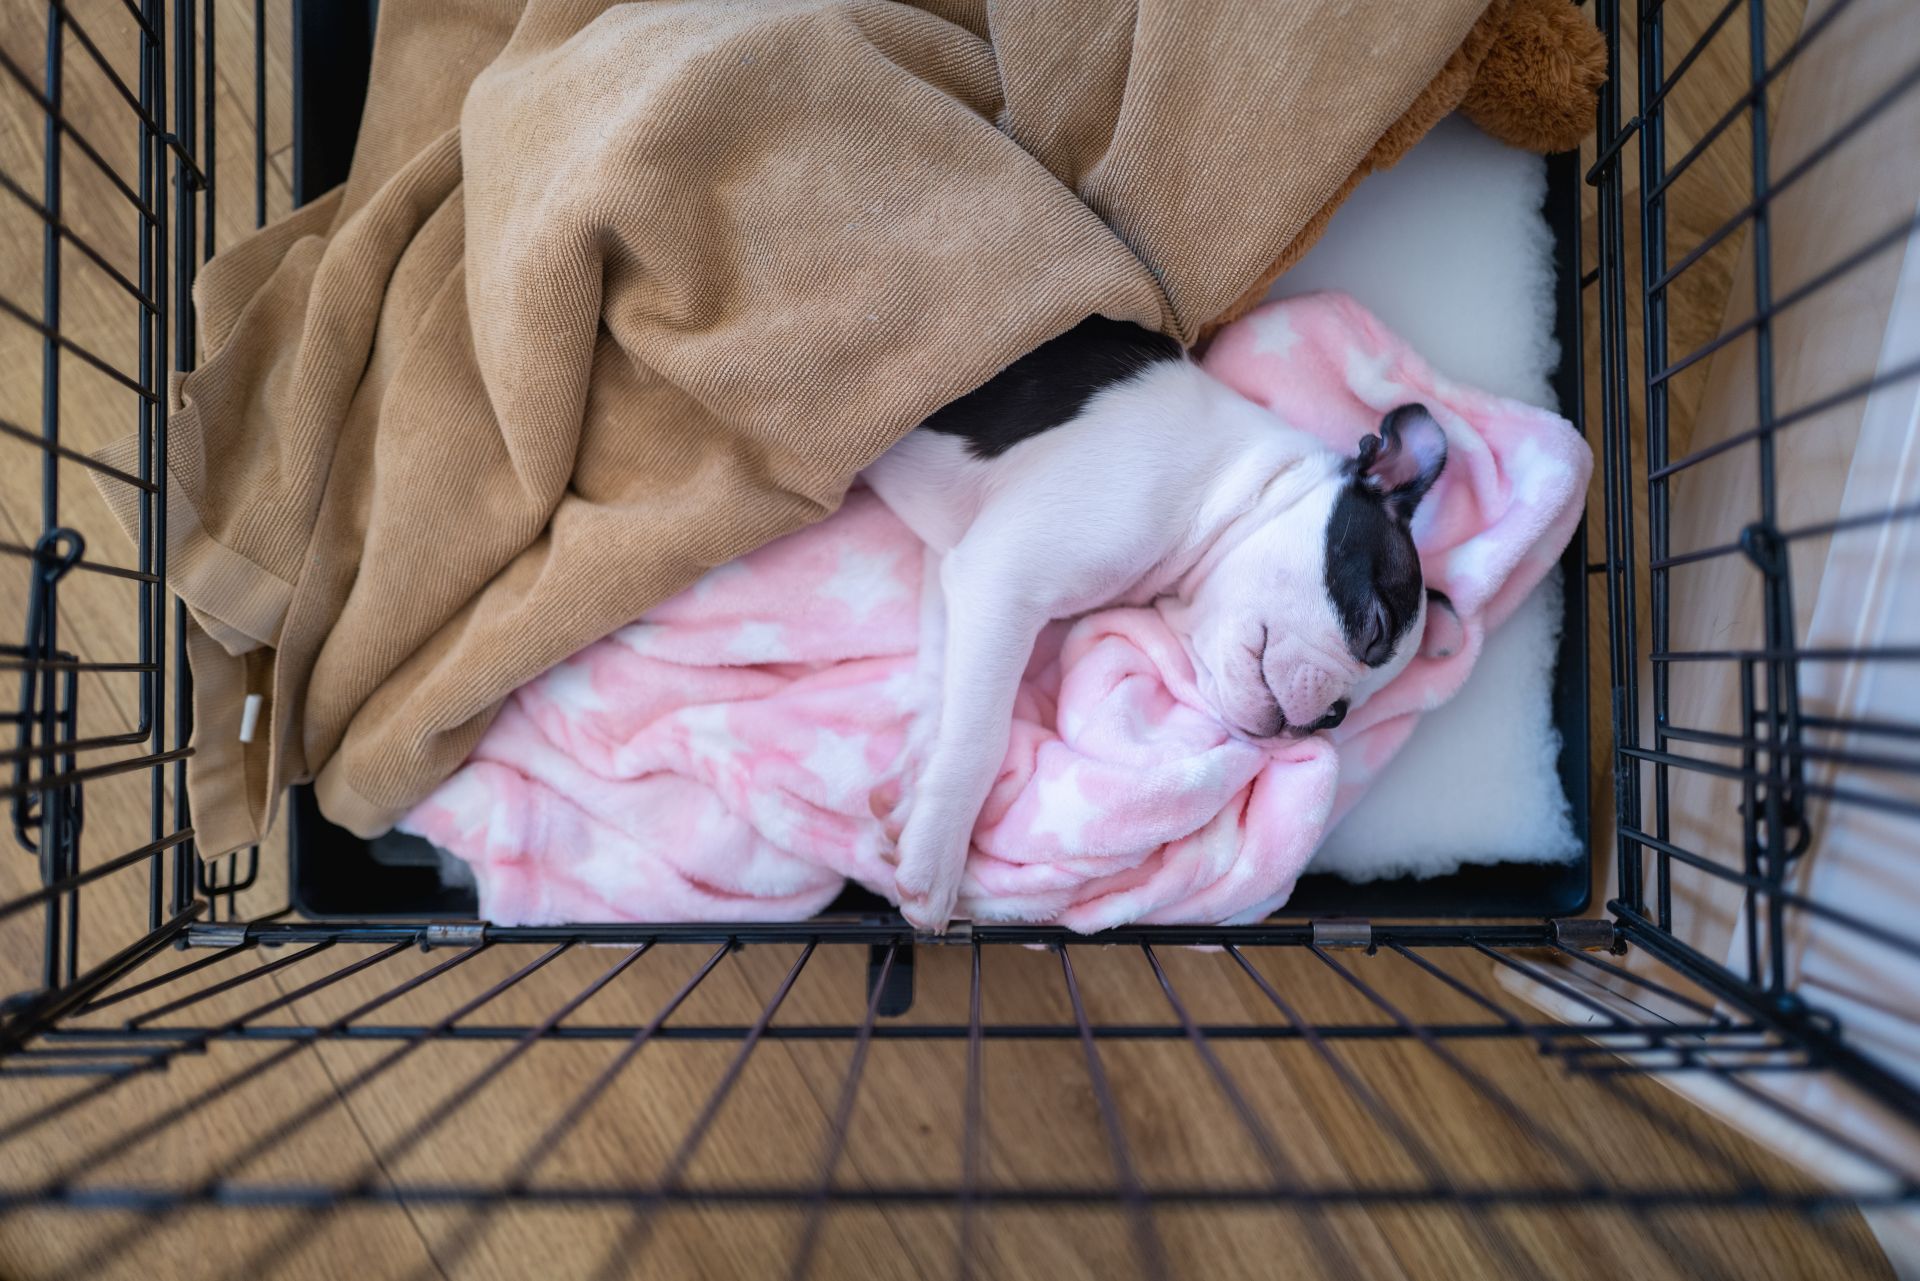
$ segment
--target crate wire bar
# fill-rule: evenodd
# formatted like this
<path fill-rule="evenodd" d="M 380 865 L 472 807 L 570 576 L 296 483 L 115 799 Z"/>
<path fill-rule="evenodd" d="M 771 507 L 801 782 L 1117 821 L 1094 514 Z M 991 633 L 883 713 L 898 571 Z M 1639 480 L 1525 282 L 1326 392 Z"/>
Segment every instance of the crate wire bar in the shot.
<path fill-rule="evenodd" d="M 1802 1212 L 1842 1250 L 1832 1210 L 1914 1204 L 1920 1171 L 1765 1086 L 1771 1077 L 1819 1073 L 1913 1127 L 1920 1105 L 1912 1075 L 1864 1050 L 1795 983 L 1788 923 L 1802 917 L 1914 958 L 1920 936 L 1820 899 L 1790 875 L 1813 838 L 1809 802 L 1873 808 L 1911 825 L 1920 808 L 1867 786 L 1811 781 L 1807 763 L 1920 775 L 1911 710 L 1868 720 L 1817 715 L 1800 701 L 1804 665 L 1915 662 L 1920 649 L 1807 647 L 1796 632 L 1791 546 L 1920 517 L 1920 503 L 1782 527 L 1777 437 L 1920 372 L 1910 360 L 1800 406 L 1776 406 L 1774 321 L 1920 235 L 1920 217 L 1895 222 L 1798 284 L 1775 290 L 1769 244 L 1777 200 L 1920 87 L 1920 57 L 1805 157 L 1772 171 L 1769 92 L 1860 0 L 1834 0 L 1771 50 L 1765 0 L 1725 0 L 1679 49 L 1665 47 L 1679 4 L 1595 2 L 1615 68 L 1637 47 L 1637 99 L 1618 75 L 1602 90 L 1591 169 L 1596 264 L 1572 270 L 1599 320 L 1588 435 L 1600 457 L 1600 560 L 1587 568 L 1608 606 L 1614 891 L 1599 920 L 1273 921 L 1233 928 L 1137 927 L 1086 939 L 1039 927 L 964 925 L 936 941 L 876 912 L 786 924 L 505 928 L 475 923 L 293 920 L 258 849 L 203 862 L 195 848 L 184 773 L 192 732 L 182 605 L 166 592 L 168 375 L 195 366 L 194 276 L 219 239 L 217 0 L 49 1 L 40 60 L 0 43 L 0 88 L 39 121 L 40 175 L 0 167 L 0 221 L 41 230 L 40 298 L 0 294 L 0 322 L 40 345 L 39 427 L 0 415 L 0 451 L 40 467 L 39 519 L 18 510 L 0 548 L 21 586 L 0 669 L 17 675 L 17 700 L 0 704 L 0 790 L 31 873 L 0 907 L 0 930 L 37 937 L 39 962 L 0 1007 L 0 1154 L 62 1135 L 53 1163 L 0 1167 L 0 1221 L 37 1209 L 120 1213 L 63 1273 L 82 1277 L 127 1256 L 163 1217 L 197 1207 L 297 1211 L 249 1257 L 268 1268 L 352 1206 L 438 1207 L 460 1215 L 435 1258 L 448 1271 L 474 1249 L 480 1219 L 505 1204 L 619 1211 L 603 1274 L 619 1276 L 674 1207 L 795 1212 L 791 1275 L 819 1270 L 836 1212 L 871 1206 L 951 1211 L 960 1274 L 974 1274 L 991 1212 L 1112 1209 L 1142 1273 L 1173 1272 L 1164 1216 L 1195 1205 L 1290 1214 L 1308 1254 L 1330 1276 L 1368 1274 L 1337 1214 L 1445 1207 L 1471 1247 L 1520 1276 L 1530 1258 L 1504 1209 L 1582 1207 L 1616 1212 L 1677 1258 L 1690 1251 L 1661 1213 L 1683 1207 Z M 834 1071 L 813 1081 L 825 1124 L 810 1162 L 742 1181 L 706 1178 L 700 1163 L 771 1047 L 837 1046 Z M 1171 1177 L 1139 1147 L 1126 1097 L 1136 1054 L 1172 1055 L 1249 1155 L 1239 1177 Z M 930 1136 L 947 1154 L 910 1177 L 862 1173 L 875 1061 L 912 1046 L 952 1067 L 951 1133 Z M 652 1173 L 594 1176 L 568 1157 L 603 1108 L 669 1055 L 700 1062 L 703 1086 Z M 1050 1046 L 1104 1155 L 1072 1176 L 1010 1168 L 1003 1055 Z M 567 1048 L 596 1055 L 490 1174 L 414 1176 L 410 1160 L 457 1128 L 487 1125 L 489 1088 Z M 1708 1077 L 1768 1120 L 1852 1164 L 1848 1180 L 1785 1177 L 1736 1145 L 1675 1120 L 1686 1105 L 1648 1082 Z M 1763 633 L 1747 646 L 1690 650 L 1674 640 L 1675 571 L 1739 556 L 1761 577 Z M 1675 384 L 1735 342 L 1752 345 L 1756 418 L 1730 437 L 1676 456 L 1669 433 Z M 202 1118 L 345 1049 L 326 1092 L 266 1116 L 182 1177 L 153 1177 L 128 1154 L 184 1138 Z M 1758 460 L 1754 516 L 1734 540 L 1677 548 L 1670 533 L 1676 477 L 1738 448 Z M 1571 1107 L 1595 1107 L 1688 1149 L 1706 1178 L 1586 1150 L 1511 1081 L 1512 1064 L 1544 1064 Z M 1496 1175 L 1463 1166 L 1446 1132 L 1382 1079 L 1407 1070 L 1450 1079 L 1533 1154 Z M 1752 312 L 1675 354 L 1674 287 L 1688 271 L 1742 237 L 1753 261 Z M 1275 1114 L 1269 1075 L 1278 1063 L 1326 1083 L 1378 1144 L 1372 1158 L 1309 1152 Z M 1675 187 L 1724 135 L 1748 132 L 1751 198 L 1698 240 L 1678 242 L 1668 219 Z M 419 1105 L 337 1176 L 292 1177 L 277 1158 L 400 1082 Z M 1715 42 L 1746 41 L 1747 90 L 1671 161 L 1666 131 L 1679 91 Z M 1696 877 L 1739 887 L 1747 948 L 1744 966 L 1711 955 L 1686 934 L 1674 897 Z M 1740 782 L 1746 803 L 1726 818 L 1719 857 L 1683 843 L 1669 814 L 1674 780 L 1701 771 Z M 68 522 L 83 472 L 138 492 L 139 538 L 133 562 Z M 253 0 L 250 122 L 251 226 L 269 216 L 269 6 Z M 1705 664 L 1739 672 L 1740 734 L 1687 726 L 1669 716 L 1674 689 Z M 137 473 L 104 466 L 88 450 L 128 423 L 74 425 L 73 379 L 119 394 L 142 445 Z M 62 300 L 83 287 L 130 303 L 131 336 L 110 344 L 70 321 Z M 293 2 L 293 39 L 367 41 L 356 8 Z M 143 840 L 103 845 L 100 796 L 145 781 Z M 85 577 L 123 583 L 132 596 L 117 629 L 62 607 Z M 293 129 L 293 197 L 316 195 L 324 168 L 309 101 Z M 116 143 L 68 108 L 82 82 L 115 107 Z M 132 231 L 128 246 L 100 242 L 101 208 L 72 208 L 76 179 Z M 129 681 L 123 724 L 94 725 L 107 680 Z M 131 885 L 140 921 L 80 907 Z M 1123 973 L 1135 999 L 1118 1014 L 1101 995 Z M 1842 733 L 1884 744 L 1870 753 L 1827 746 Z"/>

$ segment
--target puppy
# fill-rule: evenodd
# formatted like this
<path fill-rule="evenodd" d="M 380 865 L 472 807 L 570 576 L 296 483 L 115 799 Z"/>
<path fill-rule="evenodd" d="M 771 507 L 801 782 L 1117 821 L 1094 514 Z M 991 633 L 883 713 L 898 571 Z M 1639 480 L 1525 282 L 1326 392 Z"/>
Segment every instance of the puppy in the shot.
<path fill-rule="evenodd" d="M 895 877 L 904 915 L 920 929 L 943 930 L 954 907 L 974 822 L 1005 756 L 1018 682 L 1046 623 L 1115 604 L 1158 604 L 1195 667 L 1199 690 L 1225 725 L 1251 740 L 1325 730 L 1405 667 L 1420 646 L 1428 605 L 1409 522 L 1446 463 L 1446 437 L 1424 406 L 1395 408 L 1352 455 L 1341 455 L 1205 374 L 1172 339 L 1097 315 L 1018 360 L 982 387 L 939 410 L 868 469 L 864 478 L 890 509 L 939 555 L 945 631 L 922 639 L 940 646 L 938 715 L 917 781 L 902 802 Z"/>

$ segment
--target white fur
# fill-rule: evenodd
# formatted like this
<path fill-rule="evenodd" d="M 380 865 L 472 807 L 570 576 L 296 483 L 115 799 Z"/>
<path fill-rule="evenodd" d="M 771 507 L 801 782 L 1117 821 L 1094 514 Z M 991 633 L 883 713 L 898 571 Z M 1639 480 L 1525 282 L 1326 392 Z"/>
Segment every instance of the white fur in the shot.
<path fill-rule="evenodd" d="M 915 743 L 919 778 L 893 818 L 901 823 L 894 877 L 903 913 L 920 928 L 944 929 L 957 895 L 974 821 L 1005 756 L 1017 683 L 1043 625 L 1109 604 L 1158 602 L 1194 661 L 1201 691 L 1228 724 L 1254 738 L 1315 722 L 1371 672 L 1349 654 L 1344 629 L 1324 583 L 1326 530 L 1334 497 L 1347 482 L 1341 455 L 1224 386 L 1189 361 L 1165 362 L 1094 397 L 1074 420 L 1017 444 L 995 459 L 976 460 L 958 438 L 922 430 L 911 433 L 865 472 L 872 489 L 941 557 L 939 578 L 945 637 L 933 683 L 939 692 L 931 743 Z M 1404 630 L 1389 668 L 1404 666 L 1420 643 L 1421 619 Z"/>
<path fill-rule="evenodd" d="M 1543 406 L 1554 405 L 1550 379 L 1558 361 L 1554 301 L 1553 237 L 1540 211 L 1546 188 L 1544 159 L 1497 143 L 1458 116 L 1445 119 L 1395 167 L 1366 178 L 1333 217 L 1316 246 L 1268 292 L 1271 299 L 1334 288 L 1350 294 L 1444 374 L 1484 390 Z"/>
<path fill-rule="evenodd" d="M 1543 406 L 1554 405 L 1549 379 L 1555 366 L 1553 238 L 1540 211 L 1545 191 L 1545 161 L 1497 143 L 1460 118 L 1449 118 L 1391 169 L 1367 178 L 1335 215 L 1321 241 L 1269 294 L 1279 298 L 1331 287 L 1350 293 L 1444 373 L 1471 385 Z M 1407 745 L 1323 845 L 1312 866 L 1357 880 L 1406 874 L 1440 875 L 1468 862 L 1571 859 L 1580 851 L 1555 769 L 1560 739 L 1550 717 L 1550 688 L 1562 607 L 1558 582 L 1550 580 L 1487 643 L 1475 672 L 1451 704 L 1424 718 Z"/>

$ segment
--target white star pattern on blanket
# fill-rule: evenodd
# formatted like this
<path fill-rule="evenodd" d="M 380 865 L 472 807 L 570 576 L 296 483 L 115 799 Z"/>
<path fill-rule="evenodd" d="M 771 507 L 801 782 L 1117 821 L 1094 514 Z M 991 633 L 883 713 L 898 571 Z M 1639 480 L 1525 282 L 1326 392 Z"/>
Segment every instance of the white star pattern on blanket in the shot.
<path fill-rule="evenodd" d="M 864 621 L 877 609 L 888 603 L 901 590 L 892 572 L 898 558 L 891 554 L 865 552 L 853 546 L 841 549 L 835 571 L 818 589 L 818 594 L 844 602 L 857 620 Z"/>
<path fill-rule="evenodd" d="M 749 662 L 777 661 L 781 656 L 782 624 L 761 620 L 747 620 L 740 623 L 738 633 L 724 648 L 728 657 Z"/>
<path fill-rule="evenodd" d="M 1538 508 L 1548 503 L 1556 490 L 1565 484 L 1568 468 L 1564 462 L 1547 451 L 1537 439 L 1525 438 L 1512 450 L 1506 466 L 1515 499 L 1526 506 Z"/>
<path fill-rule="evenodd" d="M 905 706 L 909 705 L 907 699 L 916 692 L 917 679 L 916 672 L 910 666 L 892 673 L 882 681 L 876 692 L 877 697 Z"/>
<path fill-rule="evenodd" d="M 737 560 L 727 562 L 710 569 L 695 582 L 691 589 L 696 600 L 704 600 L 715 590 L 748 577 L 751 572 Z"/>
<path fill-rule="evenodd" d="M 1455 596 L 1463 596 L 1468 588 L 1484 593 L 1485 587 L 1496 578 L 1496 569 L 1512 556 L 1511 550 L 1490 538 L 1474 538 L 1448 552 L 1445 557 L 1446 579 L 1455 586 Z"/>
<path fill-rule="evenodd" d="M 1043 794 L 1044 798 L 1028 829 L 1035 837 L 1050 835 L 1056 837 L 1063 852 L 1073 854 L 1086 852 L 1085 831 L 1088 825 L 1106 814 L 1105 808 L 1088 799 L 1081 788 L 1076 771 L 1068 770 L 1053 779 Z"/>
<path fill-rule="evenodd" d="M 838 798 L 856 786 L 862 786 L 872 772 L 867 763 L 867 735 L 843 734 L 823 728 L 817 732 L 813 742 L 801 760 L 802 766 L 820 780 L 830 795 Z"/>
<path fill-rule="evenodd" d="M 678 718 L 687 733 L 687 745 L 690 762 L 712 774 L 718 775 L 733 768 L 738 755 L 747 745 L 733 735 L 728 725 L 728 708 L 721 703 L 686 708 Z"/>
<path fill-rule="evenodd" d="M 644 620 L 640 620 L 626 626 L 613 633 L 610 640 L 637 654 L 648 655 L 656 648 L 655 642 L 661 635 L 664 629 L 657 625 Z"/>
<path fill-rule="evenodd" d="M 748 817 L 752 825 L 765 840 L 783 848 L 792 847 L 796 834 L 795 817 L 780 797 L 768 792 L 752 792 L 747 797 Z"/>
<path fill-rule="evenodd" d="M 1344 364 L 1344 375 L 1354 394 L 1367 403 L 1382 411 L 1420 399 L 1403 384 L 1389 375 L 1388 371 L 1396 364 L 1397 354 L 1393 350 L 1371 351 L 1357 346 L 1347 352 Z"/>
<path fill-rule="evenodd" d="M 593 687 L 589 663 L 569 660 L 551 669 L 544 678 L 545 689 L 557 704 L 573 712 L 585 713 L 603 711 L 608 705 Z"/>
<path fill-rule="evenodd" d="M 1299 339 L 1286 312 L 1282 308 L 1259 312 L 1247 321 L 1253 332 L 1252 350 L 1255 355 L 1285 358 Z"/>

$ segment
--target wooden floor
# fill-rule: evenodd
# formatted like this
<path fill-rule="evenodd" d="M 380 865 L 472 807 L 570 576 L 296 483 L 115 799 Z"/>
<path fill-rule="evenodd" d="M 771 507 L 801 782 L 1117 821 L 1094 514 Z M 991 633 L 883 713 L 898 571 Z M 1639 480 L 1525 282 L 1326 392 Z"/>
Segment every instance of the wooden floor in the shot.
<path fill-rule="evenodd" d="M 1467 1187 L 1515 1182 L 1564 1189 L 1597 1172 L 1625 1186 L 1799 1186 L 1794 1172 L 1648 1081 L 1568 1074 L 1528 1042 L 1462 1042 L 1450 1061 L 1416 1044 L 1371 1040 L 1337 1046 L 1221 1041 L 1216 1063 L 1262 1127 L 1256 1132 L 1191 1044 L 1103 1040 L 1099 1051 L 1137 1178 L 1152 1185 L 1257 1179 L 1283 1169 L 1325 1187 L 1419 1178 L 1433 1159 Z M 756 1276 L 781 1273 L 808 1239 L 817 1276 L 952 1276 L 963 1231 L 979 1252 L 978 1276 L 1067 1278 L 1140 1275 L 1149 1242 L 1123 1207 L 989 1205 L 967 1222 L 947 1208 L 845 1206 L 810 1227 L 809 1211 L 746 1206 L 457 1209 L 420 1201 L 321 1214 L 213 1209 L 163 1216 L 0 1211 L 0 1277 L 248 1277 Z M 90 1180 L 194 1185 L 214 1172 L 310 1184 L 499 1181 L 620 1051 L 614 1041 L 447 1041 L 396 1055 L 397 1042 L 224 1042 L 50 1119 L 34 1119 L 77 1088 L 69 1081 L 10 1077 L 0 1088 L 0 1185 L 25 1186 L 86 1163 Z M 1156 1210 L 1152 1229 L 1174 1276 L 1800 1278 L 1889 1275 L 1856 1213 L 1836 1210 L 1815 1221 L 1764 1210 L 1340 1208 L 1305 1213 L 1246 1206 Z M 761 1184 L 812 1178 L 844 1117 L 837 1187 L 956 1181 L 965 1157 L 965 1041 L 876 1041 L 851 1092 L 852 1044 L 774 1038 L 759 1045 L 682 1173 L 688 1185 Z M 1080 1043 L 992 1041 L 983 1053 L 983 1178 L 1005 1185 L 1110 1185 L 1116 1162 Z M 661 1175 L 728 1068 L 731 1042 L 649 1044 L 536 1170 L 541 1180 L 643 1184 Z M 60 221 L 131 281 L 137 215 L 81 145 L 137 186 L 136 134 L 116 87 L 67 36 Z M 325 1022 L 452 955 L 403 951 L 315 991 L 302 988 L 374 952 L 342 944 L 206 1000 L 190 1016 L 218 1021 L 285 995 L 273 1019 Z M 229 245 L 254 222 L 252 5 L 216 0 L 217 237 Z M 135 303 L 109 273 L 71 244 L 58 251 L 62 335 L 115 368 L 136 369 Z M 84 572 L 61 590 L 60 644 L 93 662 L 137 662 L 133 582 Z M 644 1024 L 711 958 L 704 948 L 662 948 L 638 960 L 567 1018 L 567 1026 Z M 674 1021 L 750 1024 L 779 989 L 798 949 L 763 946 L 721 958 Z M 72 351 L 58 361 L 62 439 L 83 450 L 134 430 L 138 398 Z M 1223 956 L 1182 953 L 1161 958 L 1177 997 L 1200 1022 L 1275 1021 L 1275 1005 Z M 1136 952 L 1076 951 L 1075 977 L 1093 1019 L 1165 1021 L 1167 992 Z M 1670 200 L 1676 244 L 1688 244 L 1746 202 L 1745 133 L 1733 130 Z M 988 1020 L 1054 1022 L 1071 1017 L 1058 957 L 1022 952 L 989 958 Z M 579 948 L 514 984 L 468 1022 L 501 1025 L 539 1021 L 622 959 L 622 953 Z M 863 956 L 815 954 L 772 1019 L 774 1028 L 861 1019 Z M 1717 41 L 1670 104 L 1670 155 L 1746 86 L 1745 39 Z M 0 193 L 0 298 L 39 317 L 47 278 L 40 219 L 14 196 Z M 1296 955 L 1260 959 L 1268 979 L 1311 1020 L 1387 1021 L 1359 989 Z M 150 779 L 143 772 L 88 787 L 85 841 L 95 859 L 149 840 Z M 0 315 L 0 420 L 38 434 L 44 401 L 41 336 L 14 315 Z M 288 209 L 288 0 L 269 0 L 266 134 L 268 212 Z M 1383 955 L 1348 962 L 1373 991 L 1428 1020 L 1488 1017 L 1403 960 Z M 44 519 L 39 451 L 0 436 L 0 544 L 30 545 Z M 494 949 L 381 1011 L 380 1020 L 430 1022 L 532 958 Z M 1736 236 L 1677 284 L 1675 351 L 1717 331 L 1741 241 Z M 47 146 L 39 104 L 0 76 L 0 173 L 38 194 Z M 112 876 L 89 890 L 81 963 L 102 959 L 145 924 L 145 880 Z M 60 519 L 87 534 L 89 562 L 124 567 L 132 556 L 80 467 L 60 463 Z M 914 1021 L 965 1022 L 969 994 L 966 951 L 921 949 Z M 122 732 L 142 717 L 135 677 L 108 673 L 81 679 L 82 735 Z M 136 29 L 118 0 L 74 0 L 70 10 L 129 84 Z M 0 5 L 0 47 L 44 91 L 45 8 Z M 0 991 L 37 983 L 39 917 L 0 921 Z M 0 636 L 22 633 L 28 564 L 0 555 Z M 286 901 L 282 851 L 270 848 L 242 911 L 270 911 Z M 0 902 L 36 883 L 30 857 L 0 861 Z M 1606 706 L 1604 611 L 1596 600 L 1596 708 Z M 1798 29 L 1798 5 L 1770 5 L 1775 49 Z M 1444 967 L 1484 989 L 1489 962 L 1469 953 Z M 1668 5 L 1671 48 L 1705 6 Z M 222 963 L 235 976 L 282 958 L 257 952 Z M 102 1026 L 177 994 L 171 991 L 122 1005 Z M 1676 440 L 1683 443 L 1691 404 L 1676 393 Z M 1594 798 L 1608 795 L 1605 755 L 1596 751 Z"/>

